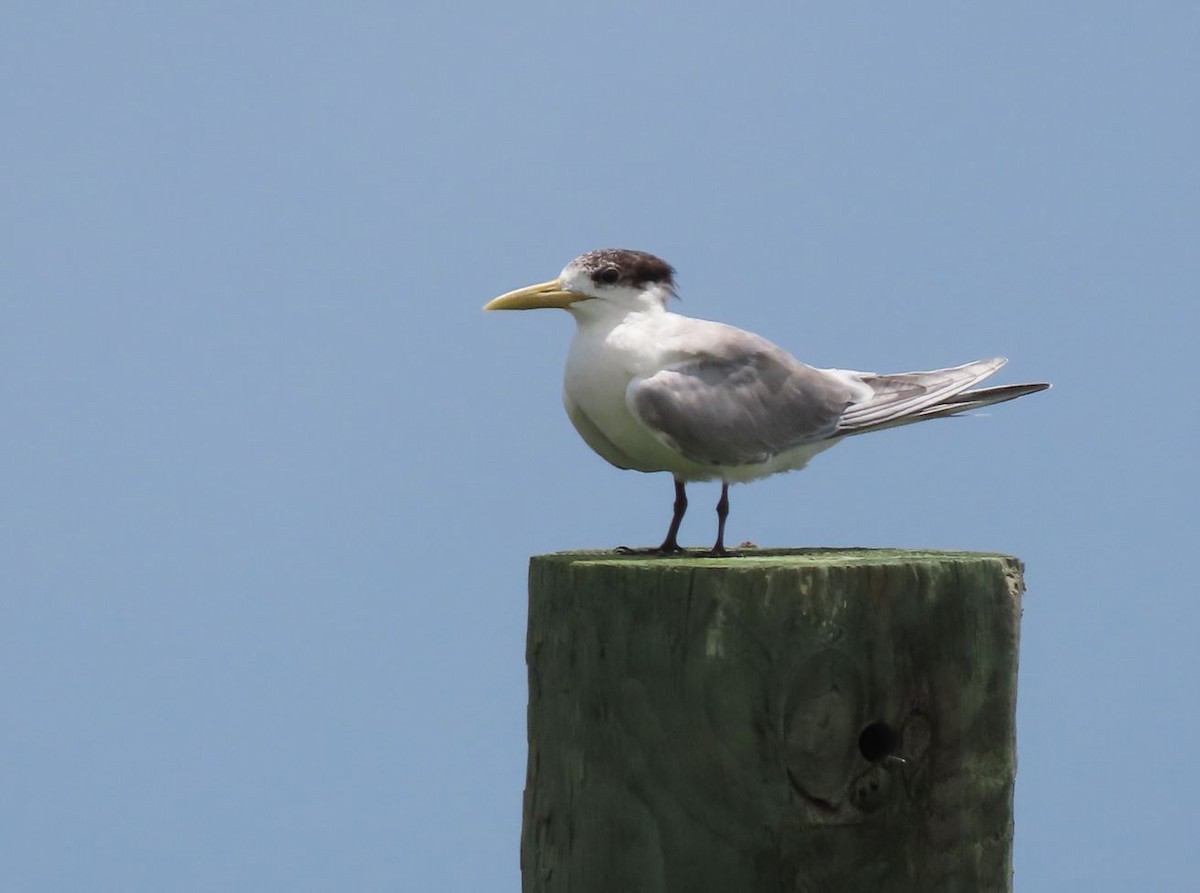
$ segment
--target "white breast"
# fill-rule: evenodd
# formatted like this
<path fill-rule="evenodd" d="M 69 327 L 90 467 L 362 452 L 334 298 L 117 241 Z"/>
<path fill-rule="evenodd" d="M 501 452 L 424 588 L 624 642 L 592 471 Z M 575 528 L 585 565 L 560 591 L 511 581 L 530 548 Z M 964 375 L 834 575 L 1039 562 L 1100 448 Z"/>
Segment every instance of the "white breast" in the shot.
<path fill-rule="evenodd" d="M 614 323 L 597 320 L 580 320 L 567 358 L 563 397 L 566 410 L 579 434 L 592 449 L 615 466 L 647 472 L 668 471 L 694 480 L 719 477 L 719 470 L 691 462 L 661 442 L 630 412 L 625 396 L 632 381 L 660 372 L 666 360 L 664 323 L 666 314 L 632 314 Z"/>

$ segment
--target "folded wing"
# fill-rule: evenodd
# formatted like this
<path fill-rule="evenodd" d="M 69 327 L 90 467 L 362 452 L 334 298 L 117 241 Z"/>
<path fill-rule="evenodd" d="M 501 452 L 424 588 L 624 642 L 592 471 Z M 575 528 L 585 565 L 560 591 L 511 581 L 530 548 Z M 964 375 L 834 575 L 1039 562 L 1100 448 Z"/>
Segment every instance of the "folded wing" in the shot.
<path fill-rule="evenodd" d="M 757 464 L 791 448 L 834 436 L 843 413 L 862 389 L 854 383 L 804 365 L 779 348 L 751 334 L 724 327 L 721 341 L 709 350 L 692 355 L 651 376 L 632 381 L 625 398 L 631 412 L 663 442 L 692 461 L 710 465 L 733 466 Z"/>
<path fill-rule="evenodd" d="M 719 342 L 651 376 L 632 381 L 625 398 L 630 410 L 660 441 L 695 462 L 722 467 L 760 464 L 783 452 L 806 444 L 960 413 L 1012 399 L 1050 387 L 1042 383 L 969 389 L 1005 365 L 1005 358 L 988 359 L 940 370 L 891 374 L 816 369 L 801 363 L 773 344 L 748 333 L 727 327 Z"/>

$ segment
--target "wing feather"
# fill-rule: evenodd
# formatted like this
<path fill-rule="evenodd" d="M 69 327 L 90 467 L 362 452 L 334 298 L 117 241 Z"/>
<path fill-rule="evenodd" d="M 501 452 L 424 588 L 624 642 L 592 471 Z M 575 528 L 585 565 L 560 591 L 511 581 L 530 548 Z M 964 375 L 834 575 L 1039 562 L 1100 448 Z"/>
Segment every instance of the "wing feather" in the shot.
<path fill-rule="evenodd" d="M 809 367 L 761 337 L 727 326 L 705 322 L 703 332 L 691 329 L 687 344 L 677 345 L 678 361 L 651 375 L 632 380 L 625 394 L 629 410 L 661 442 L 692 461 L 706 465 L 734 467 L 761 464 L 796 447 L 865 432 L 957 414 L 1046 389 L 1046 384 L 1026 384 L 969 390 L 1007 363 L 1000 357 L 933 371 L 886 374 Z"/>
<path fill-rule="evenodd" d="M 722 327 L 721 338 L 706 351 L 696 353 L 648 377 L 633 380 L 625 397 L 632 413 L 662 441 L 696 463 L 721 466 L 741 466 L 761 463 L 793 447 L 833 437 L 843 412 L 857 394 L 853 384 L 803 364 L 768 341 L 731 327 Z"/>
<path fill-rule="evenodd" d="M 994 373 L 1007 362 L 1005 358 L 995 358 L 939 370 L 893 374 L 851 373 L 871 390 L 869 396 L 856 402 L 845 411 L 836 428 L 839 434 L 859 433 L 865 430 L 917 420 L 927 411 L 951 400 L 978 382 Z M 962 406 L 953 411 L 960 413 L 970 406 Z"/>

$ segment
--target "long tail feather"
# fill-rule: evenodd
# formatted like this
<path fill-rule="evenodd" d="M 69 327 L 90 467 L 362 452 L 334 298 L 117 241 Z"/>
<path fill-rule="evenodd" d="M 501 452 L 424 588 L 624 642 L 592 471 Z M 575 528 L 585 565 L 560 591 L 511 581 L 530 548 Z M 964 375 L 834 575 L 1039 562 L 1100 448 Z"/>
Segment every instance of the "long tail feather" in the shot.
<path fill-rule="evenodd" d="M 849 408 L 839 424 L 838 435 L 852 435 L 937 418 L 947 417 L 1011 400 L 1049 388 L 1049 383 L 1031 383 L 971 389 L 972 385 L 991 375 L 1006 362 L 1003 358 L 996 358 L 949 369 L 891 375 L 862 374 L 859 379 L 873 390 L 871 398 Z"/>

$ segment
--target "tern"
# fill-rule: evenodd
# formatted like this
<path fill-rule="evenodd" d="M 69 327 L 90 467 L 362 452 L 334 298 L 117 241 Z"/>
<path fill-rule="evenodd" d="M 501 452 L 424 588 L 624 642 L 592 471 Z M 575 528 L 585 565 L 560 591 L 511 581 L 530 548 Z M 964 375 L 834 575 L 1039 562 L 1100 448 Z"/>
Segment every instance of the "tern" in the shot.
<path fill-rule="evenodd" d="M 687 507 L 687 482 L 721 480 L 717 538 L 710 555 L 727 555 L 724 541 L 730 485 L 804 467 L 816 454 L 853 435 L 958 414 L 1044 390 L 1049 384 L 1035 383 L 971 389 L 1006 363 L 1000 357 L 937 370 L 888 374 L 811 367 L 758 335 L 725 324 L 672 313 L 667 306 L 676 293 L 675 269 L 650 253 L 625 249 L 605 249 L 588 252 L 570 262 L 555 279 L 509 292 L 486 303 L 484 310 L 566 309 L 576 320 L 576 331 L 566 359 L 563 398 L 569 419 L 588 446 L 614 466 L 644 472 L 670 472 L 675 488 L 673 514 L 664 542 L 651 552 L 666 554 L 682 552 L 676 538 Z"/>

